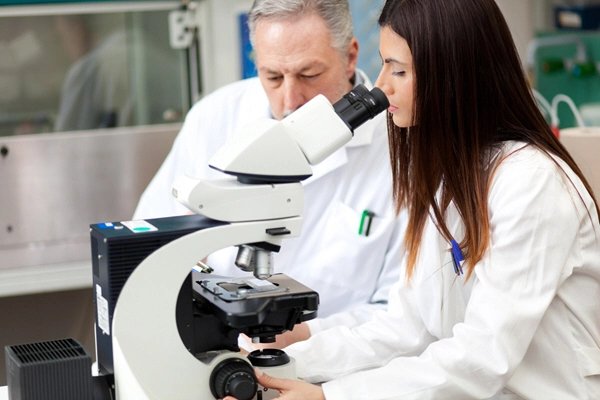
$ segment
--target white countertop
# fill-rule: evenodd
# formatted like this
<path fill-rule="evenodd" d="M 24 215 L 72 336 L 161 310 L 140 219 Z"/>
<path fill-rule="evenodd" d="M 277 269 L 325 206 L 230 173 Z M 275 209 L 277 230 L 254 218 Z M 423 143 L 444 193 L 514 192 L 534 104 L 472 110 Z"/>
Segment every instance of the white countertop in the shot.
<path fill-rule="evenodd" d="M 90 259 L 83 261 L 78 261 L 43 265 L 32 267 L 18 267 L 14 268 L 0 269 L 0 297 L 5 297 L 68 290 L 87 288 L 92 286 L 92 268 Z"/>

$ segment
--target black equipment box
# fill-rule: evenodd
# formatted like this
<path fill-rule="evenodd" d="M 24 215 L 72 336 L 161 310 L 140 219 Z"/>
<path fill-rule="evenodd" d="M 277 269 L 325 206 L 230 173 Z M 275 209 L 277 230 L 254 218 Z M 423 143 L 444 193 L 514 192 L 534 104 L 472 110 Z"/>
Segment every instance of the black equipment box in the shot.
<path fill-rule="evenodd" d="M 114 374 L 112 343 L 112 318 L 119 295 L 127 279 L 138 265 L 154 251 L 172 241 L 195 231 L 228 224 L 197 215 L 187 215 L 183 216 L 133 221 L 115 222 L 90 225 L 95 310 L 96 316 L 96 324 L 95 328 L 96 340 L 97 363 L 101 374 Z"/>

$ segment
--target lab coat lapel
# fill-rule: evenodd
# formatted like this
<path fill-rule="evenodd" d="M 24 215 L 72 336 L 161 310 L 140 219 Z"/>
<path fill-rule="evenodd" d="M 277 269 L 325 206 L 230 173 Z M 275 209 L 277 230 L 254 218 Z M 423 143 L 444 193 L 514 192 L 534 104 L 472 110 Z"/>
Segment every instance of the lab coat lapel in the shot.
<path fill-rule="evenodd" d="M 477 276 L 472 275 L 469 280 L 465 282 L 467 270 L 463 269 L 464 273 L 460 275 L 455 274 L 450 249 L 452 245 L 446 243 L 444 262 L 448 264 L 444 271 L 443 288 L 442 319 L 441 324 L 443 337 L 451 337 L 453 328 L 456 323 L 464 322 L 466 306 L 472 285 Z M 455 240 L 459 243 L 464 239 L 465 231 L 465 227 L 455 206 L 452 202 L 446 212 L 446 219 L 448 227 Z"/>
<path fill-rule="evenodd" d="M 268 99 L 259 79 L 255 77 L 247 79 L 248 84 L 243 92 L 238 96 L 234 96 L 231 109 L 214 111 L 232 115 L 229 121 L 233 127 L 232 129 L 225 129 L 225 132 L 229 132 L 230 137 L 243 133 L 246 126 L 261 118 L 272 118 Z"/>
<path fill-rule="evenodd" d="M 422 295 L 417 295 L 416 302 L 423 320 L 429 332 L 436 337 L 441 338 L 443 334 L 442 323 L 443 319 L 440 312 L 443 306 L 443 281 L 447 273 L 446 269 L 453 267 L 444 264 L 445 260 L 444 256 L 447 245 L 432 222 L 428 221 L 424 229 L 417 261 L 415 266 L 414 275 L 415 293 L 420 294 L 427 293 L 426 297 Z"/>
<path fill-rule="evenodd" d="M 348 163 L 348 157 L 347 152 L 345 147 L 342 147 L 335 152 L 330 156 L 320 163 L 311 167 L 314 174 L 303 182 L 306 186 L 344 165 Z"/>
<path fill-rule="evenodd" d="M 249 90 L 248 93 L 249 98 L 244 98 L 237 108 L 238 116 L 238 120 L 241 121 L 240 127 L 247 125 L 253 122 L 258 118 L 273 118 L 267 96 L 258 78 L 250 78 L 253 79 L 254 90 Z"/>
<path fill-rule="evenodd" d="M 424 231 L 416 267 L 414 284 L 420 288 L 414 292 L 423 294 L 416 301 L 423 319 L 430 333 L 439 338 L 453 337 L 452 329 L 456 323 L 464 321 L 464 315 L 466 304 L 464 291 L 465 287 L 465 275 L 457 276 L 454 272 L 449 244 L 438 231 L 433 222 L 429 220 L 426 225 Z M 447 211 L 446 218 L 450 230 L 458 243 L 463 238 L 464 229 L 454 205 L 450 205 Z M 473 276 L 467 286 L 472 284 Z"/>

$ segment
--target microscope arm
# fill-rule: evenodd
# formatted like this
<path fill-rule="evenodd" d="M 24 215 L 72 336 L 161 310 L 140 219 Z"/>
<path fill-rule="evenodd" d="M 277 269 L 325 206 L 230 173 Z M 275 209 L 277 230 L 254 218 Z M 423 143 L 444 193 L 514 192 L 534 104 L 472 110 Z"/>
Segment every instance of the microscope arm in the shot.
<path fill-rule="evenodd" d="M 241 354 L 227 351 L 215 352 L 209 357 L 200 361 L 185 348 L 178 333 L 175 314 L 178 293 L 191 268 L 199 259 L 219 249 L 233 245 L 274 240 L 267 230 L 285 227 L 290 233 L 277 238 L 295 237 L 300 233 L 302 223 L 300 217 L 280 220 L 245 222 L 204 229 L 182 237 L 160 248 L 142 262 L 131 275 L 122 289 L 113 318 L 113 338 L 116 391 L 118 400 L 208 399 L 213 398 L 210 388 L 209 379 L 214 367 L 225 359 L 236 358 L 245 359 Z"/>

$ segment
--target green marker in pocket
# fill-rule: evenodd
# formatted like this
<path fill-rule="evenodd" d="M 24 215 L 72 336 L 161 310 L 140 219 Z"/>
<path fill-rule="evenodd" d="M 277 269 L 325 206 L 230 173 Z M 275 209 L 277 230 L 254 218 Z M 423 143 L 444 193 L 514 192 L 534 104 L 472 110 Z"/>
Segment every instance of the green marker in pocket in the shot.
<path fill-rule="evenodd" d="M 364 234 L 365 236 L 369 236 L 371 225 L 373 218 L 375 215 L 375 213 L 367 209 L 363 211 L 361 219 L 358 233 L 359 235 L 363 235 L 363 228 L 364 230 Z M 366 229 L 365 226 L 365 222 L 366 224 Z"/>

